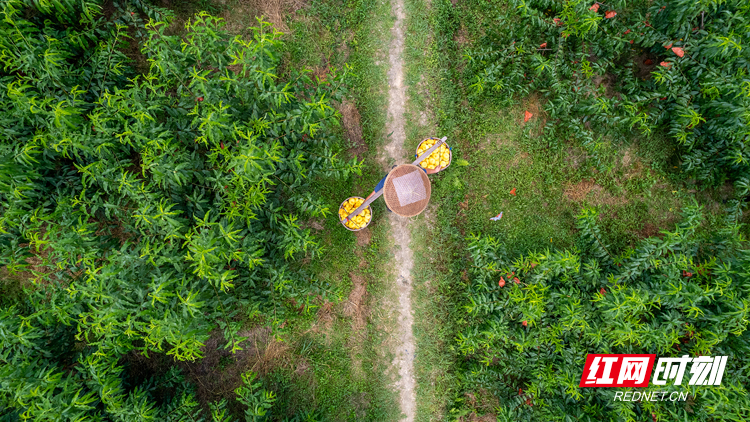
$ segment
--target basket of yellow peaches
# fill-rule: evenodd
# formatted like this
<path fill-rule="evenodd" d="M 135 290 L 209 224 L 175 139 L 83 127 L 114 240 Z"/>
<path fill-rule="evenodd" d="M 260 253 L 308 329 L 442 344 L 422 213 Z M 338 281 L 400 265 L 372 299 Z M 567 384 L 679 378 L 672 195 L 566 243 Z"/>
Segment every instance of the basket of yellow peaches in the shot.
<path fill-rule="evenodd" d="M 437 149 L 426 158 L 422 160 L 419 164 L 424 169 L 441 171 L 449 166 L 452 160 L 452 151 L 444 141 Z M 438 142 L 439 138 L 427 138 L 420 143 L 417 148 L 416 155 L 417 158 L 424 153 Z"/>
<path fill-rule="evenodd" d="M 349 230 L 354 231 L 358 231 L 367 227 L 370 223 L 372 219 L 372 213 L 371 208 L 369 205 L 356 216 L 354 216 L 347 221 L 344 220 L 361 205 L 364 203 L 364 198 L 353 196 L 342 202 L 339 209 L 339 219 L 344 226 Z"/>

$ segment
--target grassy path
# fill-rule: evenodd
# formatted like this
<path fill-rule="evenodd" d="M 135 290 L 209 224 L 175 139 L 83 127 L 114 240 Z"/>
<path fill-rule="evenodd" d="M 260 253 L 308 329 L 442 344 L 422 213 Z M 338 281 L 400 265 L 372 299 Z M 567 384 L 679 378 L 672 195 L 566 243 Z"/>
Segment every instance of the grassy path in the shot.
<path fill-rule="evenodd" d="M 393 311 L 398 315 L 395 337 L 397 338 L 396 349 L 392 351 L 395 357 L 393 363 L 398 369 L 399 378 L 397 387 L 400 398 L 400 406 L 406 422 L 411 422 L 415 420 L 416 405 L 414 371 L 413 362 L 415 355 L 415 342 L 412 330 L 413 318 L 411 305 L 413 254 L 410 246 L 411 238 L 408 219 L 390 213 L 389 220 L 395 253 L 393 265 L 394 271 L 390 286 L 397 294 L 398 300 Z M 406 97 L 406 86 L 404 82 L 404 67 L 403 60 L 405 28 L 404 0 L 392 0 L 392 12 L 396 19 L 391 30 L 392 37 L 388 52 L 389 70 L 387 75 L 389 87 L 388 91 L 387 132 L 392 134 L 385 146 L 386 156 L 380 156 L 381 164 L 387 167 L 389 162 L 401 163 L 406 155 L 404 150 L 405 132 L 405 121 L 404 116 Z"/>

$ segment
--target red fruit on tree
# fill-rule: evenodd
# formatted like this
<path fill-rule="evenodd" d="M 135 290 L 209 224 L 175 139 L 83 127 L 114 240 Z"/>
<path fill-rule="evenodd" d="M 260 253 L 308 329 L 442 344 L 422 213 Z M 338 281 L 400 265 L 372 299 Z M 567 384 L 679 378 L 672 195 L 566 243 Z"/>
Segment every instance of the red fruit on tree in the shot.
<path fill-rule="evenodd" d="M 541 44 L 540 47 L 541 48 L 546 48 L 547 46 L 547 42 L 545 42 Z"/>
<path fill-rule="evenodd" d="M 624 35 L 626 35 L 630 33 L 631 31 L 632 30 L 628 29 L 624 32 Z"/>
<path fill-rule="evenodd" d="M 684 50 L 681 48 L 677 47 L 673 47 L 672 50 L 678 57 L 683 57 L 684 55 Z"/>
<path fill-rule="evenodd" d="M 561 24 L 561 20 L 558 18 L 553 18 L 553 22 L 558 26 L 562 25 Z"/>
<path fill-rule="evenodd" d="M 665 46 L 665 49 L 669 49 L 672 48 L 673 43 L 668 44 L 670 45 Z"/>
<path fill-rule="evenodd" d="M 527 321 L 523 321 L 522 324 L 525 328 L 528 324 Z"/>
<path fill-rule="evenodd" d="M 660 61 L 660 66 L 664 67 L 668 69 L 671 68 L 671 64 L 667 62 L 663 61 L 661 63 Z"/>
<path fill-rule="evenodd" d="M 513 280 L 515 284 L 520 284 L 520 280 L 516 277 L 514 277 Z"/>
<path fill-rule="evenodd" d="M 498 283 L 499 287 L 504 287 L 506 283 L 503 277 L 501 277 Z"/>
<path fill-rule="evenodd" d="M 605 295 L 606 294 L 606 290 L 603 288 L 600 289 L 600 294 L 603 295 Z"/>
<path fill-rule="evenodd" d="M 522 395 L 523 391 L 520 387 L 518 390 L 518 394 L 521 395 Z"/>
<path fill-rule="evenodd" d="M 590 7 L 589 10 L 596 12 L 598 12 L 600 5 L 597 3 L 596 3 Z"/>
<path fill-rule="evenodd" d="M 618 14 L 614 11 L 610 10 L 605 13 L 605 18 L 609 19 L 614 17 Z"/>
<path fill-rule="evenodd" d="M 198 96 L 197 101 L 201 102 L 205 99 L 203 97 L 199 97 Z"/>

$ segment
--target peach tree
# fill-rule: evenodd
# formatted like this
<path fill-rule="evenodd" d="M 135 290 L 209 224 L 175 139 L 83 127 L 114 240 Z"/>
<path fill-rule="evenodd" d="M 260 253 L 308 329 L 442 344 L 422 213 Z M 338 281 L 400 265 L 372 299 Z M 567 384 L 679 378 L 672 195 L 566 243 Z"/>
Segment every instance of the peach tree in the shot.
<path fill-rule="evenodd" d="M 160 383 L 177 388 L 172 400 L 156 403 L 153 396 L 154 383 L 126 387 L 122 358 L 128 353 L 163 353 L 177 360 L 198 359 L 211 330 L 220 329 L 232 351 L 241 349 L 240 323 L 255 314 L 274 325 L 302 304 L 311 308 L 313 298 L 327 294 L 312 276 L 295 268 L 293 261 L 304 254 L 315 256 L 320 247 L 300 220 L 329 215 L 328 205 L 310 188 L 319 181 L 359 172 L 361 163 L 338 158 L 337 114 L 331 103 L 343 94 L 346 71 L 332 73 L 326 81 L 313 81 L 305 71 L 293 71 L 283 79 L 278 76 L 280 34 L 261 20 L 249 39 L 225 33 L 222 21 L 202 12 L 189 20 L 180 36 L 167 29 L 166 12 L 137 1 L 118 5 L 119 15 L 104 17 L 96 1 L 0 2 L 0 234 L 3 286 L 20 285 L 24 290 L 14 298 L 4 297 L 0 311 L 0 418 L 28 420 L 185 420 L 196 415 L 197 404 L 177 373 Z M 248 406 L 247 420 L 262 420 L 274 398 L 247 378 L 237 397 Z M 227 420 L 226 403 L 212 404 L 212 419 Z M 132 58 L 148 69 L 142 75 L 133 70 Z M 135 43 L 139 48 L 127 58 L 123 52 Z"/>
<path fill-rule="evenodd" d="M 532 92 L 539 92 L 546 99 L 545 110 L 549 118 L 543 135 L 549 147 L 561 147 L 561 139 L 580 144 L 591 158 L 591 164 L 603 172 L 612 167 L 600 154 L 605 141 L 625 142 L 644 133 L 664 132 L 678 150 L 682 170 L 711 186 L 734 181 L 740 195 L 747 196 L 750 186 L 750 171 L 748 141 L 750 122 L 750 50 L 742 46 L 750 34 L 750 27 L 746 24 L 750 11 L 746 1 L 667 1 L 521 0 L 503 1 L 474 2 L 471 9 L 482 28 L 482 34 L 464 54 L 465 67 L 463 77 L 474 102 L 491 101 L 503 103 Z"/>
<path fill-rule="evenodd" d="M 600 421 L 747 420 L 750 404 L 747 368 L 749 353 L 750 279 L 746 270 L 750 264 L 746 241 L 739 235 L 737 221 L 731 214 L 723 228 L 711 234 L 699 229 L 703 219 L 700 207 L 692 206 L 685 210 L 682 222 L 672 231 L 644 240 L 635 247 L 616 252 L 607 245 L 597 225 L 598 215 L 595 209 L 584 209 L 577 218 L 581 236 L 578 249 L 535 251 L 516 256 L 507 254 L 503 240 L 481 235 L 470 237 L 470 278 L 462 297 L 463 326 L 455 338 L 460 361 L 459 375 L 460 385 L 453 413 L 493 413 L 502 421 Z M 712 355 L 729 356 L 721 386 L 660 385 L 653 385 L 637 391 L 677 391 L 687 393 L 688 401 L 614 401 L 615 393 L 623 388 L 579 388 L 585 360 L 588 353 L 621 354 L 649 353 L 662 357 Z M 497 403 L 489 408 L 474 407 L 462 397 L 466 392 L 482 398 L 481 403 Z"/>

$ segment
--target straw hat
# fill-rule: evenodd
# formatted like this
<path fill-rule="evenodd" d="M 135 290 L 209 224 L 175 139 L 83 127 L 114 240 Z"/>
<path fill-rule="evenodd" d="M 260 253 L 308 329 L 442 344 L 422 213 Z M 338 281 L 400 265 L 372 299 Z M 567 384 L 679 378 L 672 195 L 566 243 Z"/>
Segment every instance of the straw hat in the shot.
<path fill-rule="evenodd" d="M 387 207 L 399 216 L 410 217 L 420 214 L 426 207 L 429 201 L 431 192 L 431 187 L 429 179 L 427 175 L 420 167 L 410 164 L 406 164 L 398 166 L 391 171 L 386 178 L 384 185 L 384 192 L 383 196 Z"/>

